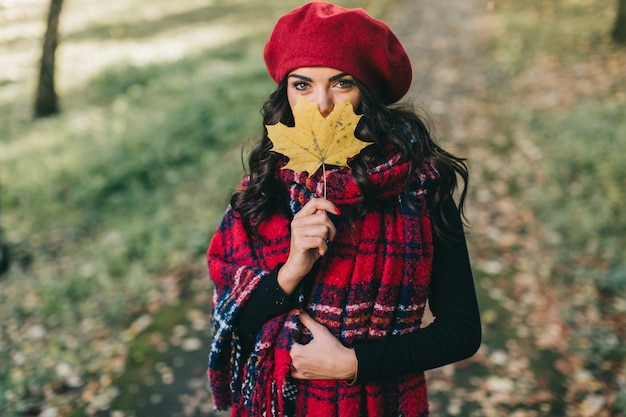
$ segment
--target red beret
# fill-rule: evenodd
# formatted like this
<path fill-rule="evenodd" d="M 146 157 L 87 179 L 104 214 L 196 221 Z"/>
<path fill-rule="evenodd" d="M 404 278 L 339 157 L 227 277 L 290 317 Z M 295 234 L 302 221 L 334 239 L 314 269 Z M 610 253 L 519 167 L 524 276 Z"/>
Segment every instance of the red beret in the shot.
<path fill-rule="evenodd" d="M 280 83 L 287 74 L 296 68 L 318 66 L 334 68 L 352 75 L 364 84 L 372 94 L 379 97 L 387 104 L 394 103 L 404 96 L 410 87 L 412 76 L 412 70 L 409 58 L 398 39 L 386 24 L 369 16 L 363 9 L 348 9 L 324 2 L 311 2 L 287 13 L 279 19 L 264 50 L 264 57 L 270 75 L 275 82 Z"/>

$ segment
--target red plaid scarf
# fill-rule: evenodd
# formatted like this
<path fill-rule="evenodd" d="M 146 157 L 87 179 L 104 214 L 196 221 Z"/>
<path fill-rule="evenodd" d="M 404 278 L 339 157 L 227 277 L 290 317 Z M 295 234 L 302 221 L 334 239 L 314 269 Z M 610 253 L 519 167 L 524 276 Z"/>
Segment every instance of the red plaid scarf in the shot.
<path fill-rule="evenodd" d="M 289 375 L 289 350 L 299 330 L 298 309 L 272 319 L 263 326 L 250 358 L 241 358 L 236 326 L 238 313 L 264 277 L 288 256 L 290 238 L 288 234 L 290 219 L 277 214 L 262 224 L 259 231 L 266 241 L 250 241 L 242 224 L 229 208 L 211 243 L 207 257 L 210 273 L 215 285 L 212 313 L 213 340 L 208 370 L 215 407 L 221 410 L 232 405 L 234 416 L 318 416 L 329 417 L 390 416 L 415 417 L 428 415 L 428 403 L 423 373 L 352 385 L 340 380 L 293 380 Z M 428 163 L 411 173 L 411 166 L 397 155 L 368 170 L 370 181 L 376 186 L 378 205 L 351 226 L 347 222 L 337 221 L 337 235 L 329 251 L 320 261 L 317 276 L 305 308 L 313 318 L 324 325 L 349 348 L 359 342 L 381 340 L 388 336 L 410 333 L 419 329 L 429 290 L 432 255 L 432 231 L 425 196 L 428 181 L 438 179 L 438 172 Z M 282 169 L 281 178 L 288 190 L 290 208 L 294 214 L 311 198 L 322 195 L 324 185 L 320 175 L 310 176 Z M 327 172 L 327 198 L 338 206 L 344 214 L 360 197 L 360 191 L 348 169 L 340 168 Z M 403 193 L 407 177 L 411 181 L 410 194 Z"/>

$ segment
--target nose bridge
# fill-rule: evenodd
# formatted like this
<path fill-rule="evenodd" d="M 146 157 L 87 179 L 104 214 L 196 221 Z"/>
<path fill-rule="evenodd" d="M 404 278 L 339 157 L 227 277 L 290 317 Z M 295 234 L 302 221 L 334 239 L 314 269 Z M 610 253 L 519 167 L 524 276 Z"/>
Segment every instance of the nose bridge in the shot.
<path fill-rule="evenodd" d="M 325 88 L 318 88 L 316 96 L 316 100 L 320 113 L 324 116 L 328 115 L 333 110 L 334 106 L 333 98 L 332 93 L 329 89 Z"/>

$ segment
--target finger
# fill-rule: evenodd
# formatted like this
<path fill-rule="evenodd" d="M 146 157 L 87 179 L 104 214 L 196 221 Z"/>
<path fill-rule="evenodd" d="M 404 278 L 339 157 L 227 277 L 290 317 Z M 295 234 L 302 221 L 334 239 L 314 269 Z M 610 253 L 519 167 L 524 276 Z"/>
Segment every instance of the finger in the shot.
<path fill-rule="evenodd" d="M 328 250 L 325 238 L 318 236 L 303 236 L 298 238 L 293 247 L 293 253 L 306 253 L 312 251 L 323 254 Z"/>
<path fill-rule="evenodd" d="M 296 365 L 298 361 L 299 350 L 305 347 L 295 342 L 292 345 L 290 352 L 291 361 L 290 368 L 290 373 L 293 378 L 300 379 L 306 379 L 304 375 L 299 371 Z"/>
<path fill-rule="evenodd" d="M 324 329 L 324 326 L 312 318 L 309 314 L 305 312 L 301 312 L 299 315 L 299 319 L 303 326 L 305 326 L 310 331 L 314 338 Z"/>
<path fill-rule="evenodd" d="M 309 216 L 296 220 L 296 227 L 307 227 L 308 234 L 312 236 L 320 236 L 326 239 L 333 240 L 336 234 L 336 227 L 325 211 L 318 211 L 318 212 Z"/>
<path fill-rule="evenodd" d="M 335 239 L 336 233 L 336 228 L 334 224 L 329 218 L 329 220 L 327 224 L 327 238 L 329 241 L 333 241 Z"/>
<path fill-rule="evenodd" d="M 316 248 L 324 251 L 327 249 L 326 245 L 336 237 L 336 229 L 333 224 L 329 221 L 327 216 L 324 214 L 325 221 L 322 223 L 313 223 L 312 216 L 296 220 L 292 223 L 292 239 L 296 239 L 298 246 L 304 244 L 306 238 L 306 249 L 311 249 Z"/>
<path fill-rule="evenodd" d="M 300 231 L 304 236 L 313 237 L 320 237 L 326 239 L 329 235 L 330 225 L 321 223 L 323 224 L 299 225 L 298 224 L 298 228 L 302 227 Z"/>
<path fill-rule="evenodd" d="M 289 352 L 291 361 L 290 365 L 290 369 L 293 371 L 297 369 L 296 364 L 298 361 L 299 355 L 301 354 L 301 350 L 305 347 L 302 345 L 296 342 L 294 342 L 291 347 Z"/>
<path fill-rule="evenodd" d="M 336 206 L 331 202 L 323 198 L 312 198 L 307 204 L 306 203 L 295 217 L 298 217 L 299 215 L 304 216 L 313 214 L 320 210 L 331 212 L 338 215 L 341 213 Z"/>
<path fill-rule="evenodd" d="M 321 225 L 325 226 L 324 234 L 323 236 L 330 241 L 334 240 L 336 233 L 336 229 L 335 225 L 328 215 L 326 211 L 318 211 L 315 215 L 310 217 L 315 219 Z"/>
<path fill-rule="evenodd" d="M 295 379 L 307 379 L 304 375 L 297 371 L 298 370 L 294 368 L 292 369 L 291 370 L 291 376 Z"/>
<path fill-rule="evenodd" d="M 317 252 L 320 257 L 324 256 L 328 251 L 328 243 L 329 243 L 325 237 L 313 236 L 303 238 L 302 243 L 303 247 L 307 250 L 312 250 Z"/>
<path fill-rule="evenodd" d="M 321 212 L 317 213 L 313 213 L 309 215 L 296 218 L 295 216 L 292 222 L 292 229 L 303 228 L 307 228 L 311 227 L 322 226 L 327 228 L 332 226 L 332 222 L 329 218 L 326 212 Z"/>
<path fill-rule="evenodd" d="M 339 210 L 333 203 L 328 200 L 324 198 L 313 198 L 304 206 L 309 206 L 311 209 L 322 210 L 336 214 L 340 214 Z"/>

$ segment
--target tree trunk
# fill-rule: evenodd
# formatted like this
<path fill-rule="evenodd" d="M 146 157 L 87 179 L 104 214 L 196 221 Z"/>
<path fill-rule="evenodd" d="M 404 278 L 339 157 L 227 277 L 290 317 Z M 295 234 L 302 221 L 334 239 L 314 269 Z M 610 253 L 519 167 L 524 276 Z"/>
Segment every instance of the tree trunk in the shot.
<path fill-rule="evenodd" d="M 0 275 L 4 274 L 8 269 L 9 267 L 9 254 L 8 247 L 9 246 L 4 243 L 3 232 L 2 228 L 0 226 Z"/>
<path fill-rule="evenodd" d="M 2 213 L 0 207 L 0 276 L 7 271 L 9 267 L 9 258 L 8 245 L 5 244 L 3 230 L 1 222 L 2 218 Z M 2 191 L 0 185 L 0 192 Z"/>
<path fill-rule="evenodd" d="M 622 44 L 626 44 L 626 0 L 618 0 L 617 14 L 612 34 L 613 40 L 617 43 Z"/>
<path fill-rule="evenodd" d="M 55 114 L 59 111 L 54 82 L 55 60 L 55 54 L 58 42 L 58 32 L 59 18 L 61 11 L 63 0 L 50 0 L 50 5 L 48 17 L 47 28 L 44 39 L 41 62 L 38 86 L 36 96 L 34 115 L 36 118 L 49 116 Z"/>

